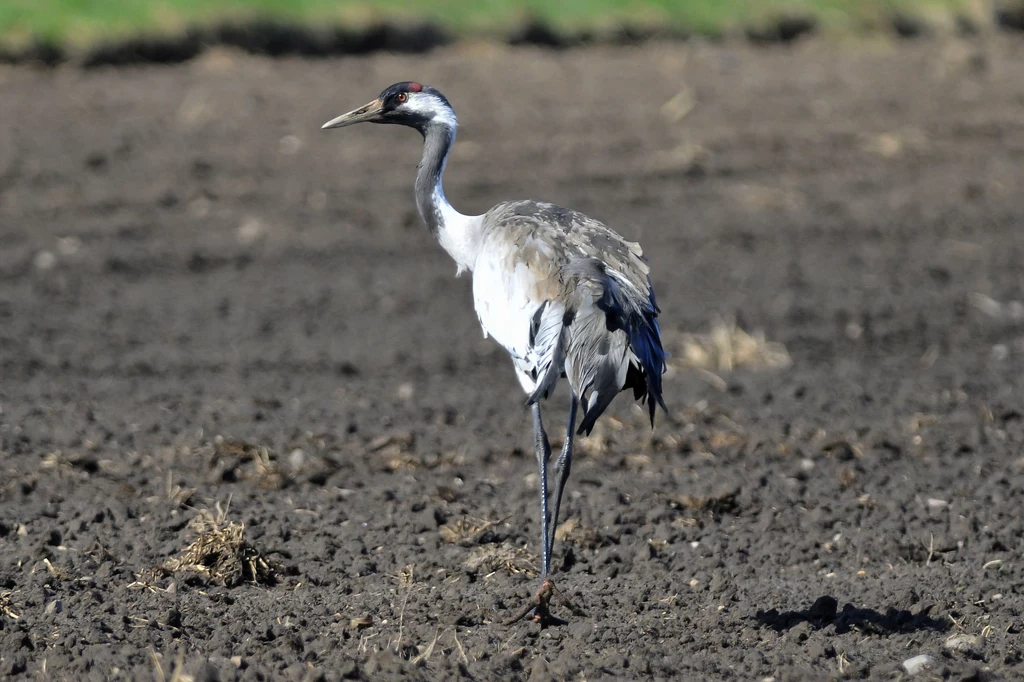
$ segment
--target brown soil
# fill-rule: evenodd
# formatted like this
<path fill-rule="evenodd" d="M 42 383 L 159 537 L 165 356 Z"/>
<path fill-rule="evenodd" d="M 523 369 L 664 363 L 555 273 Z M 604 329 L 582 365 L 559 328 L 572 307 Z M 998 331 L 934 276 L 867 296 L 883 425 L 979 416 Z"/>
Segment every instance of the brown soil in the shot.
<path fill-rule="evenodd" d="M 0 70 L 0 672 L 22 679 L 170 679 L 177 665 L 197 680 L 430 679 L 895 679 L 918 653 L 935 658 L 921 678 L 1012 679 L 1024 674 L 1020 643 L 1024 622 L 1024 309 L 1024 195 L 1024 43 L 997 36 L 969 42 L 802 43 L 790 49 L 675 44 L 563 51 L 464 46 L 420 56 L 275 61 L 216 51 L 176 68 Z M 322 134 L 322 122 L 408 77 L 435 84 L 453 101 L 464 125 L 447 176 L 448 195 L 466 213 L 517 197 L 553 200 L 591 214 L 643 243 L 651 260 L 672 367 L 664 387 L 671 412 L 652 433 L 624 395 L 579 449 L 556 553 L 557 587 L 587 613 L 558 628 L 500 624 L 536 590 L 537 499 L 528 415 L 505 353 L 479 333 L 469 288 L 416 217 L 410 190 L 420 141 L 411 131 L 369 126 Z M 737 349 L 728 325 L 702 340 L 720 317 L 783 346 L 764 352 Z M 561 392 L 547 406 L 550 429 L 557 434 L 567 398 Z"/>

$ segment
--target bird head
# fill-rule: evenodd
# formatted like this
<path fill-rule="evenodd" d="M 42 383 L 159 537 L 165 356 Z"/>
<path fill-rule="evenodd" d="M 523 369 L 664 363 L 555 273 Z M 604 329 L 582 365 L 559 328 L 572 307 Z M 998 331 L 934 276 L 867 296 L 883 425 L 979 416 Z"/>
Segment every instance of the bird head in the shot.
<path fill-rule="evenodd" d="M 330 120 L 321 127 L 325 129 L 338 128 L 362 122 L 403 125 L 414 128 L 423 133 L 432 125 L 438 124 L 450 127 L 456 126 L 455 114 L 446 98 L 435 89 L 415 82 L 400 82 L 387 88 L 375 99 L 359 108 Z"/>

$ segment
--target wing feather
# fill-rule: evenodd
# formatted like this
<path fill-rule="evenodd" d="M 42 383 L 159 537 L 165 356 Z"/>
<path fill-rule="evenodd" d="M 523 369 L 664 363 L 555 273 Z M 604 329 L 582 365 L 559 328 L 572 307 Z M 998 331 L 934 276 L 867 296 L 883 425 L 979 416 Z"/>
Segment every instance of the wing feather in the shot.
<path fill-rule="evenodd" d="M 666 362 L 657 319 L 658 311 L 641 247 L 581 213 L 546 203 L 519 201 L 500 204 L 485 215 L 483 244 L 474 271 L 474 295 L 482 327 L 511 353 L 521 382 L 533 401 L 548 396 L 564 371 L 575 393 L 583 399 L 584 416 L 579 430 L 587 434 L 618 392 L 631 387 L 637 399 L 649 398 L 652 426 L 656 404 L 665 407 L 660 386 Z"/>
<path fill-rule="evenodd" d="M 565 361 L 564 305 L 557 301 L 547 301 L 535 314 L 536 321 L 535 328 L 531 334 L 531 345 L 526 359 L 525 370 L 532 371 L 535 387 L 528 400 L 530 404 L 540 399 L 549 397 L 562 373 Z"/>

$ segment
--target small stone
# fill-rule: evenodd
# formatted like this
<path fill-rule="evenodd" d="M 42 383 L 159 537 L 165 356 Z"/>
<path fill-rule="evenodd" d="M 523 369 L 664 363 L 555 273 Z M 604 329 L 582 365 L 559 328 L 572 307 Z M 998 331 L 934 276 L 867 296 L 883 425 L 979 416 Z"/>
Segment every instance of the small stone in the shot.
<path fill-rule="evenodd" d="M 902 665 L 908 674 L 915 675 L 926 670 L 933 665 L 935 659 L 931 656 L 927 654 L 922 654 L 905 660 Z"/>
<path fill-rule="evenodd" d="M 249 217 L 240 224 L 236 231 L 238 241 L 244 245 L 248 245 L 252 244 L 261 238 L 266 233 L 266 227 L 262 222 L 255 218 Z"/>
<path fill-rule="evenodd" d="M 57 260 L 55 255 L 51 251 L 43 250 L 37 253 L 33 259 L 33 263 L 36 269 L 42 271 L 46 271 L 52 269 L 56 264 Z"/>
<path fill-rule="evenodd" d="M 300 138 L 294 135 L 285 135 L 279 142 L 279 152 L 285 155 L 293 155 L 299 151 L 302 146 L 302 142 Z"/>
<path fill-rule="evenodd" d="M 960 634 L 949 637 L 944 644 L 944 647 L 952 651 L 968 655 L 976 655 L 982 646 L 983 642 L 982 637 L 975 635 Z"/>

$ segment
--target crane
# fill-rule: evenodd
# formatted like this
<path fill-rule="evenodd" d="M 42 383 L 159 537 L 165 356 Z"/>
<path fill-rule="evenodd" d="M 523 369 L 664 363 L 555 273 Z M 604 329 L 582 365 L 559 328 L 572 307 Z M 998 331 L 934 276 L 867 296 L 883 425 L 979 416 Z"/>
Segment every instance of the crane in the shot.
<path fill-rule="evenodd" d="M 572 465 L 574 435 L 587 435 L 618 392 L 632 388 L 634 399 L 647 402 L 652 428 L 657 404 L 667 411 L 662 396 L 662 375 L 666 367 L 658 320 L 659 310 L 641 245 L 626 240 L 603 224 L 581 213 L 549 203 L 521 200 L 500 203 L 482 215 L 467 216 L 454 209 L 445 196 L 441 179 L 457 132 L 457 118 L 448 100 L 435 88 L 409 81 L 393 84 L 372 101 L 325 123 L 323 129 L 339 128 L 362 122 L 403 125 L 421 132 L 425 143 L 414 186 L 418 212 L 432 234 L 457 265 L 456 275 L 471 271 L 474 306 L 484 332 L 508 351 L 532 414 L 535 448 L 539 470 L 541 546 L 540 587 L 532 601 L 510 623 L 529 615 L 543 625 L 563 622 L 550 613 L 549 603 L 556 591 L 550 578 L 552 549 L 563 493 Z M 565 441 L 554 466 L 556 478 L 553 499 L 549 500 L 548 471 L 551 449 L 542 418 L 540 401 L 549 397 L 561 377 L 566 377 L 571 391 Z"/>

